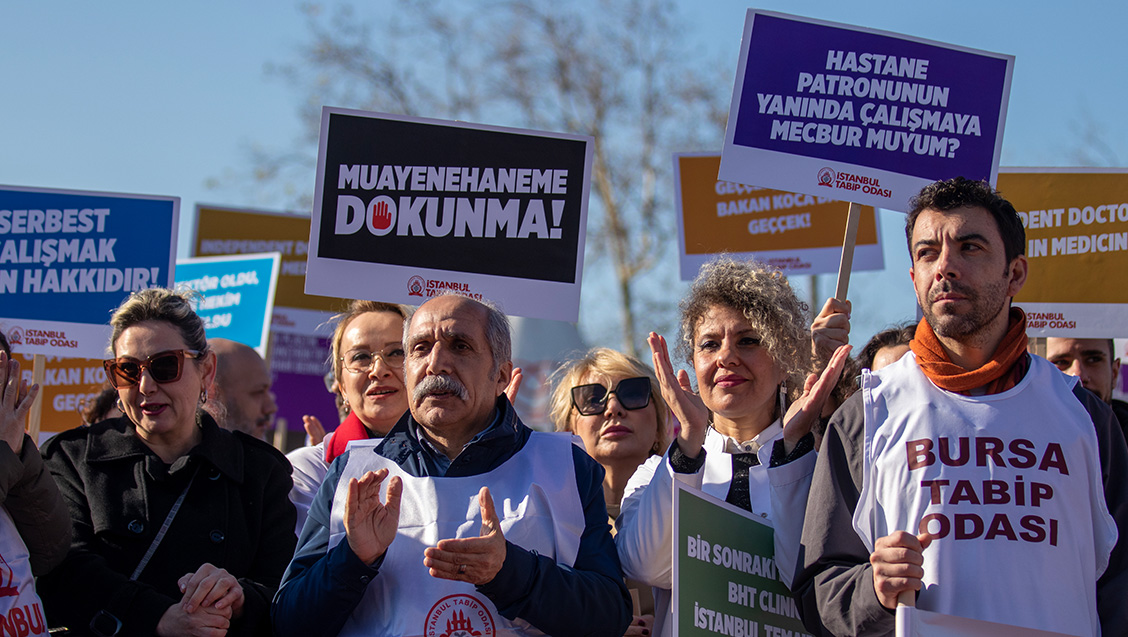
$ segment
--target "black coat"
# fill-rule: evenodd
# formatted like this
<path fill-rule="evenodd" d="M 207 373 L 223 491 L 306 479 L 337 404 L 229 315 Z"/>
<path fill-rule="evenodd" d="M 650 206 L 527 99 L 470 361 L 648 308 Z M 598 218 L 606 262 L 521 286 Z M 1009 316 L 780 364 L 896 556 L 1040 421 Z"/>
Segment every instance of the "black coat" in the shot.
<path fill-rule="evenodd" d="M 123 417 L 58 434 L 45 445 L 43 454 L 69 508 L 74 527 L 74 540 L 65 561 L 48 576 L 41 578 L 38 585 L 49 625 L 66 627 L 86 635 L 91 618 L 100 610 L 108 610 L 123 623 L 120 635 L 151 635 L 164 612 L 182 598 L 176 580 L 207 562 L 239 577 L 245 597 L 242 619 L 232 623 L 230 634 L 270 634 L 269 604 L 295 547 L 295 511 L 287 496 L 291 487 L 290 466 L 282 454 L 262 441 L 220 429 L 210 417 L 204 415 L 202 441 L 187 454 L 168 466 L 136 436 L 133 423 Z M 136 582 L 128 581 L 192 474 L 196 476 L 168 532 Z"/>

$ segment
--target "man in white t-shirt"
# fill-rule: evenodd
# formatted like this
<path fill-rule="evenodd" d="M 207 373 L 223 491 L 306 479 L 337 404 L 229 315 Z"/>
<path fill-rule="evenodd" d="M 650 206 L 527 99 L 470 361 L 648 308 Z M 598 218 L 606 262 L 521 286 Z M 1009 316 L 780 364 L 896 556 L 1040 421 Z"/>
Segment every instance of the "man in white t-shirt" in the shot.
<path fill-rule="evenodd" d="M 929 185 L 915 199 L 905 227 L 913 267 L 909 271 L 923 315 L 908 355 L 876 373 L 863 372 L 862 388 L 834 414 L 816 465 L 802 537 L 801 568 L 794 581 L 806 624 L 812 632 L 858 635 L 892 635 L 898 598 L 908 593 L 923 610 L 1069 634 L 1121 634 L 1128 628 L 1128 558 L 1117 536 L 1128 527 L 1128 448 L 1107 404 L 1043 359 L 1026 354 L 1025 314 L 1010 303 L 1027 278 L 1024 229 L 1013 207 L 987 184 L 958 178 Z"/>

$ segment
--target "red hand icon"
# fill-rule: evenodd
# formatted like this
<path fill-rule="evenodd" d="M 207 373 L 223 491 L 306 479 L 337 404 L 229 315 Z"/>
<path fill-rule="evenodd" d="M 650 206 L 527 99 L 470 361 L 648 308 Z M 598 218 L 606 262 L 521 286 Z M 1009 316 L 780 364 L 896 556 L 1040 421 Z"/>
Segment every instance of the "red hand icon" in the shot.
<path fill-rule="evenodd" d="M 387 201 L 380 199 L 373 202 L 372 206 L 370 207 L 371 225 L 375 230 L 386 230 L 393 224 L 393 216 L 389 209 Z"/>

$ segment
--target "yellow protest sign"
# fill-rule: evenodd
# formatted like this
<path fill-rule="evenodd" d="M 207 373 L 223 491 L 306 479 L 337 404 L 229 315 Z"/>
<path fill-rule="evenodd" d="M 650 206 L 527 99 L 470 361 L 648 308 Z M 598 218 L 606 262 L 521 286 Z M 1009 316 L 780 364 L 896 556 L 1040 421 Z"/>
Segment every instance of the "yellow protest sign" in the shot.
<path fill-rule="evenodd" d="M 725 252 L 747 257 L 753 257 L 782 269 L 787 274 L 819 274 L 837 272 L 848 211 L 848 203 L 815 196 L 744 185 L 718 179 L 720 154 L 678 154 L 675 158 L 679 228 L 681 275 L 682 280 L 692 279 L 701 265 L 715 254 Z M 874 207 L 862 206 L 854 265 L 855 270 L 881 269 L 883 265 Z"/>
<path fill-rule="evenodd" d="M 82 411 L 97 398 L 98 393 L 106 386 L 106 378 L 101 359 L 62 358 L 50 356 L 45 358 L 45 374 L 41 389 L 42 397 L 42 407 L 40 423 L 40 441 L 60 432 L 83 425 Z M 33 356 L 16 353 L 13 354 L 21 363 L 22 374 L 29 384 L 32 382 Z"/>
<path fill-rule="evenodd" d="M 1128 324 L 1123 320 L 1128 306 L 1128 287 L 1123 276 L 1128 270 L 1128 169 L 1008 168 L 999 172 L 998 189 L 1015 207 L 1026 229 L 1026 255 L 1029 265 L 1027 282 L 1014 301 L 1028 312 L 1028 334 L 1032 336 L 1117 337 L 1128 336 Z"/>
<path fill-rule="evenodd" d="M 275 297 L 275 306 L 325 311 L 339 311 L 343 305 L 340 299 L 305 294 L 305 273 L 311 218 L 304 216 L 204 206 L 198 206 L 196 234 L 192 254 L 197 257 L 275 252 L 281 253 L 281 266 Z"/>

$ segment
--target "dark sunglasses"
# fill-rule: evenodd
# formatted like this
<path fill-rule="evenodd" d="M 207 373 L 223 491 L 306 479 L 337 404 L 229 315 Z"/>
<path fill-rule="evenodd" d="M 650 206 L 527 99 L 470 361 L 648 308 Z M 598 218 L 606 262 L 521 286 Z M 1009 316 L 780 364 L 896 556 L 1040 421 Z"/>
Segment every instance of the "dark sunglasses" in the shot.
<path fill-rule="evenodd" d="M 616 395 L 620 404 L 627 410 L 636 410 L 648 407 L 650 400 L 651 386 L 649 377 L 635 377 L 621 380 L 611 392 L 603 384 L 589 384 L 574 386 L 571 391 L 572 397 L 572 403 L 581 415 L 589 416 L 598 414 L 604 411 L 611 394 Z"/>
<path fill-rule="evenodd" d="M 103 365 L 110 383 L 116 389 L 128 388 L 140 384 L 143 372 L 147 370 L 154 381 L 162 384 L 176 382 L 182 376 L 184 358 L 197 359 L 200 355 L 200 351 L 179 349 L 160 352 L 151 356 L 143 362 L 129 357 L 104 360 Z"/>

